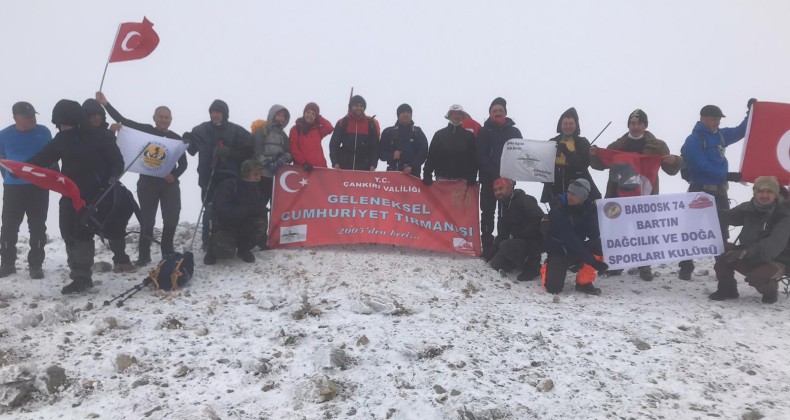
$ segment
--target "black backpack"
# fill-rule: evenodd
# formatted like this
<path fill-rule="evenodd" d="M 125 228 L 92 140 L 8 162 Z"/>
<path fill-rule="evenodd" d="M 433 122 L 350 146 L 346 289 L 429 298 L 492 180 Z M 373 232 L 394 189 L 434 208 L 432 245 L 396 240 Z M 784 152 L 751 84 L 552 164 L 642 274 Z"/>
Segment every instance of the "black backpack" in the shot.
<path fill-rule="evenodd" d="M 102 238 L 113 240 L 123 239 L 127 235 L 126 228 L 133 214 L 137 217 L 138 221 L 141 220 L 140 209 L 132 193 L 121 183 L 118 182 L 113 186 L 107 188 L 112 188 L 109 192 L 103 191 L 98 200 L 85 208 L 85 212 L 82 217 L 83 224 L 92 230 Z"/>
<path fill-rule="evenodd" d="M 176 252 L 167 256 L 155 267 L 144 281 L 145 284 L 152 284 L 156 290 L 173 291 L 185 285 L 192 278 L 194 271 L 194 258 L 192 252 L 184 252 L 183 254 Z"/>

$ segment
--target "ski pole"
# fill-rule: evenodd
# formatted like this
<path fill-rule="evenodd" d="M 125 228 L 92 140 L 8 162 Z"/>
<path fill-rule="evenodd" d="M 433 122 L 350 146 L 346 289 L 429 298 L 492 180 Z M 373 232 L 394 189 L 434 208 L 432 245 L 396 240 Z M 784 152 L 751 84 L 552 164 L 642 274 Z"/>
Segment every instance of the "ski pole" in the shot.
<path fill-rule="evenodd" d="M 590 144 L 594 144 L 595 142 L 601 135 L 609 126 L 612 122 L 611 120 L 599 133 L 593 140 Z"/>

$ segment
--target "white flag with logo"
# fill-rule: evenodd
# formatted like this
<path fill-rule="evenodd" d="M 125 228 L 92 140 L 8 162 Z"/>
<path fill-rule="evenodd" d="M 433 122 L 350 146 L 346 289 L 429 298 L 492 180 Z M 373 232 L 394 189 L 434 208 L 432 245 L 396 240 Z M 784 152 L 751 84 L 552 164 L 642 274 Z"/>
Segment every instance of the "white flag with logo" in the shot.
<path fill-rule="evenodd" d="M 153 135 L 124 126 L 120 130 L 117 137 L 117 144 L 123 156 L 125 166 L 132 172 L 158 177 L 164 177 L 171 172 L 178 160 L 185 152 L 188 145 L 182 141 Z M 133 160 L 134 164 L 129 167 Z"/>
<path fill-rule="evenodd" d="M 556 151 L 556 142 L 518 139 L 511 139 L 505 143 L 501 157 L 500 166 L 500 175 L 518 181 L 554 182 L 554 174 Z"/>

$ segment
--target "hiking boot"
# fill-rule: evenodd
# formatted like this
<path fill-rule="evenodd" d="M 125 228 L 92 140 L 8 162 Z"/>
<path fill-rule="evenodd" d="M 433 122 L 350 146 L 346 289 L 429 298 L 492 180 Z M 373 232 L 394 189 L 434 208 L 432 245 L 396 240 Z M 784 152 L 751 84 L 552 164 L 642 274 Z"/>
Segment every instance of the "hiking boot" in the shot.
<path fill-rule="evenodd" d="M 651 267 L 639 267 L 639 275 L 642 280 L 647 281 L 652 281 L 654 277 L 653 272 Z"/>
<path fill-rule="evenodd" d="M 204 257 L 204 264 L 207 265 L 214 265 L 216 262 L 216 257 L 211 253 L 206 253 Z"/>
<path fill-rule="evenodd" d="M 502 278 L 507 278 L 508 276 L 508 272 L 504 269 L 499 269 L 498 272 Z"/>
<path fill-rule="evenodd" d="M 777 291 L 772 291 L 764 294 L 763 295 L 761 301 L 766 304 L 771 304 L 776 303 L 778 298 L 778 294 Z"/>
<path fill-rule="evenodd" d="M 0 265 L 0 278 L 8 277 L 9 275 L 14 274 L 16 273 L 16 269 L 15 265 Z"/>
<path fill-rule="evenodd" d="M 113 272 L 116 273 L 134 273 L 138 271 L 139 267 L 133 264 L 129 263 L 117 263 L 113 265 Z"/>
<path fill-rule="evenodd" d="M 31 279 L 42 279 L 46 276 L 44 276 L 44 272 L 41 266 L 30 266 L 29 269 L 29 274 Z"/>
<path fill-rule="evenodd" d="M 148 256 L 140 254 L 134 264 L 135 266 L 142 267 L 147 265 L 152 262 L 151 261 L 150 255 Z"/>
<path fill-rule="evenodd" d="M 596 296 L 601 294 L 601 289 L 596 287 L 591 283 L 587 283 L 589 284 L 576 284 L 575 286 L 575 290 L 589 295 L 596 295 Z"/>
<path fill-rule="evenodd" d="M 89 289 L 93 287 L 93 283 L 91 279 L 76 279 L 67 285 L 62 288 L 61 293 L 65 295 L 66 294 L 75 294 L 80 293 Z"/>
<path fill-rule="evenodd" d="M 710 300 L 718 301 L 722 301 L 730 299 L 735 299 L 739 298 L 739 293 L 736 291 L 731 291 L 727 292 L 718 290 L 708 296 Z"/>
<path fill-rule="evenodd" d="M 693 269 L 691 269 L 681 268 L 678 272 L 678 278 L 682 280 L 691 280 Z"/>
<path fill-rule="evenodd" d="M 532 281 L 540 277 L 540 272 L 538 271 L 528 270 L 524 270 L 518 275 L 517 280 L 521 282 L 530 281 Z"/>
<path fill-rule="evenodd" d="M 239 251 L 236 255 L 246 263 L 254 263 L 255 261 L 255 257 L 250 250 L 245 250 L 247 251 Z"/>

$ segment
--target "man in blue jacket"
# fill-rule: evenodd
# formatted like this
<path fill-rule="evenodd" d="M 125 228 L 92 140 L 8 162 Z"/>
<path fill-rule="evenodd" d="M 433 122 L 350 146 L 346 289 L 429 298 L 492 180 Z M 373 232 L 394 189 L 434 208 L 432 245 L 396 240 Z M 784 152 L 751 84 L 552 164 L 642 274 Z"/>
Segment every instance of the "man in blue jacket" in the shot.
<path fill-rule="evenodd" d="M 687 192 L 705 192 L 715 197 L 717 208 L 722 209 L 729 209 L 728 186 L 728 181 L 738 182 L 741 174 L 735 173 L 728 174 L 728 163 L 725 152 L 726 147 L 741 140 L 745 135 L 749 112 L 756 99 L 749 99 L 747 106 L 747 112 L 746 117 L 737 127 L 720 129 L 721 118 L 725 117 L 720 108 L 714 105 L 705 105 L 700 112 L 700 119 L 696 124 L 691 134 L 687 137 L 681 150 L 685 167 L 682 175 L 690 184 Z M 680 262 L 678 276 L 681 280 L 690 280 L 694 269 L 694 264 L 692 260 L 685 260 Z M 724 240 L 729 238 L 727 225 L 722 225 L 722 236 Z"/>
<path fill-rule="evenodd" d="M 387 170 L 403 172 L 405 174 L 420 177 L 422 165 L 426 160 L 428 152 L 428 141 L 421 128 L 415 125 L 412 119 L 412 107 L 405 103 L 396 108 L 397 120 L 394 126 L 386 128 L 382 133 L 380 147 L 382 160 L 387 162 Z"/>
<path fill-rule="evenodd" d="M 19 228 L 26 214 L 28 222 L 30 250 L 28 254 L 30 277 L 34 279 L 40 279 L 44 277 L 42 266 L 45 256 L 44 246 L 46 242 L 46 224 L 49 200 L 49 191 L 35 186 L 25 181 L 11 176 L 3 171 L 4 182 L 2 220 L 2 227 L 0 231 L 0 278 L 8 276 L 16 272 L 15 264 L 17 253 L 16 247 Z M 28 102 L 18 102 L 12 108 L 14 124 L 0 131 L 0 158 L 23 162 L 42 149 L 52 140 L 51 132 L 45 126 L 37 124 L 35 108 Z"/>

